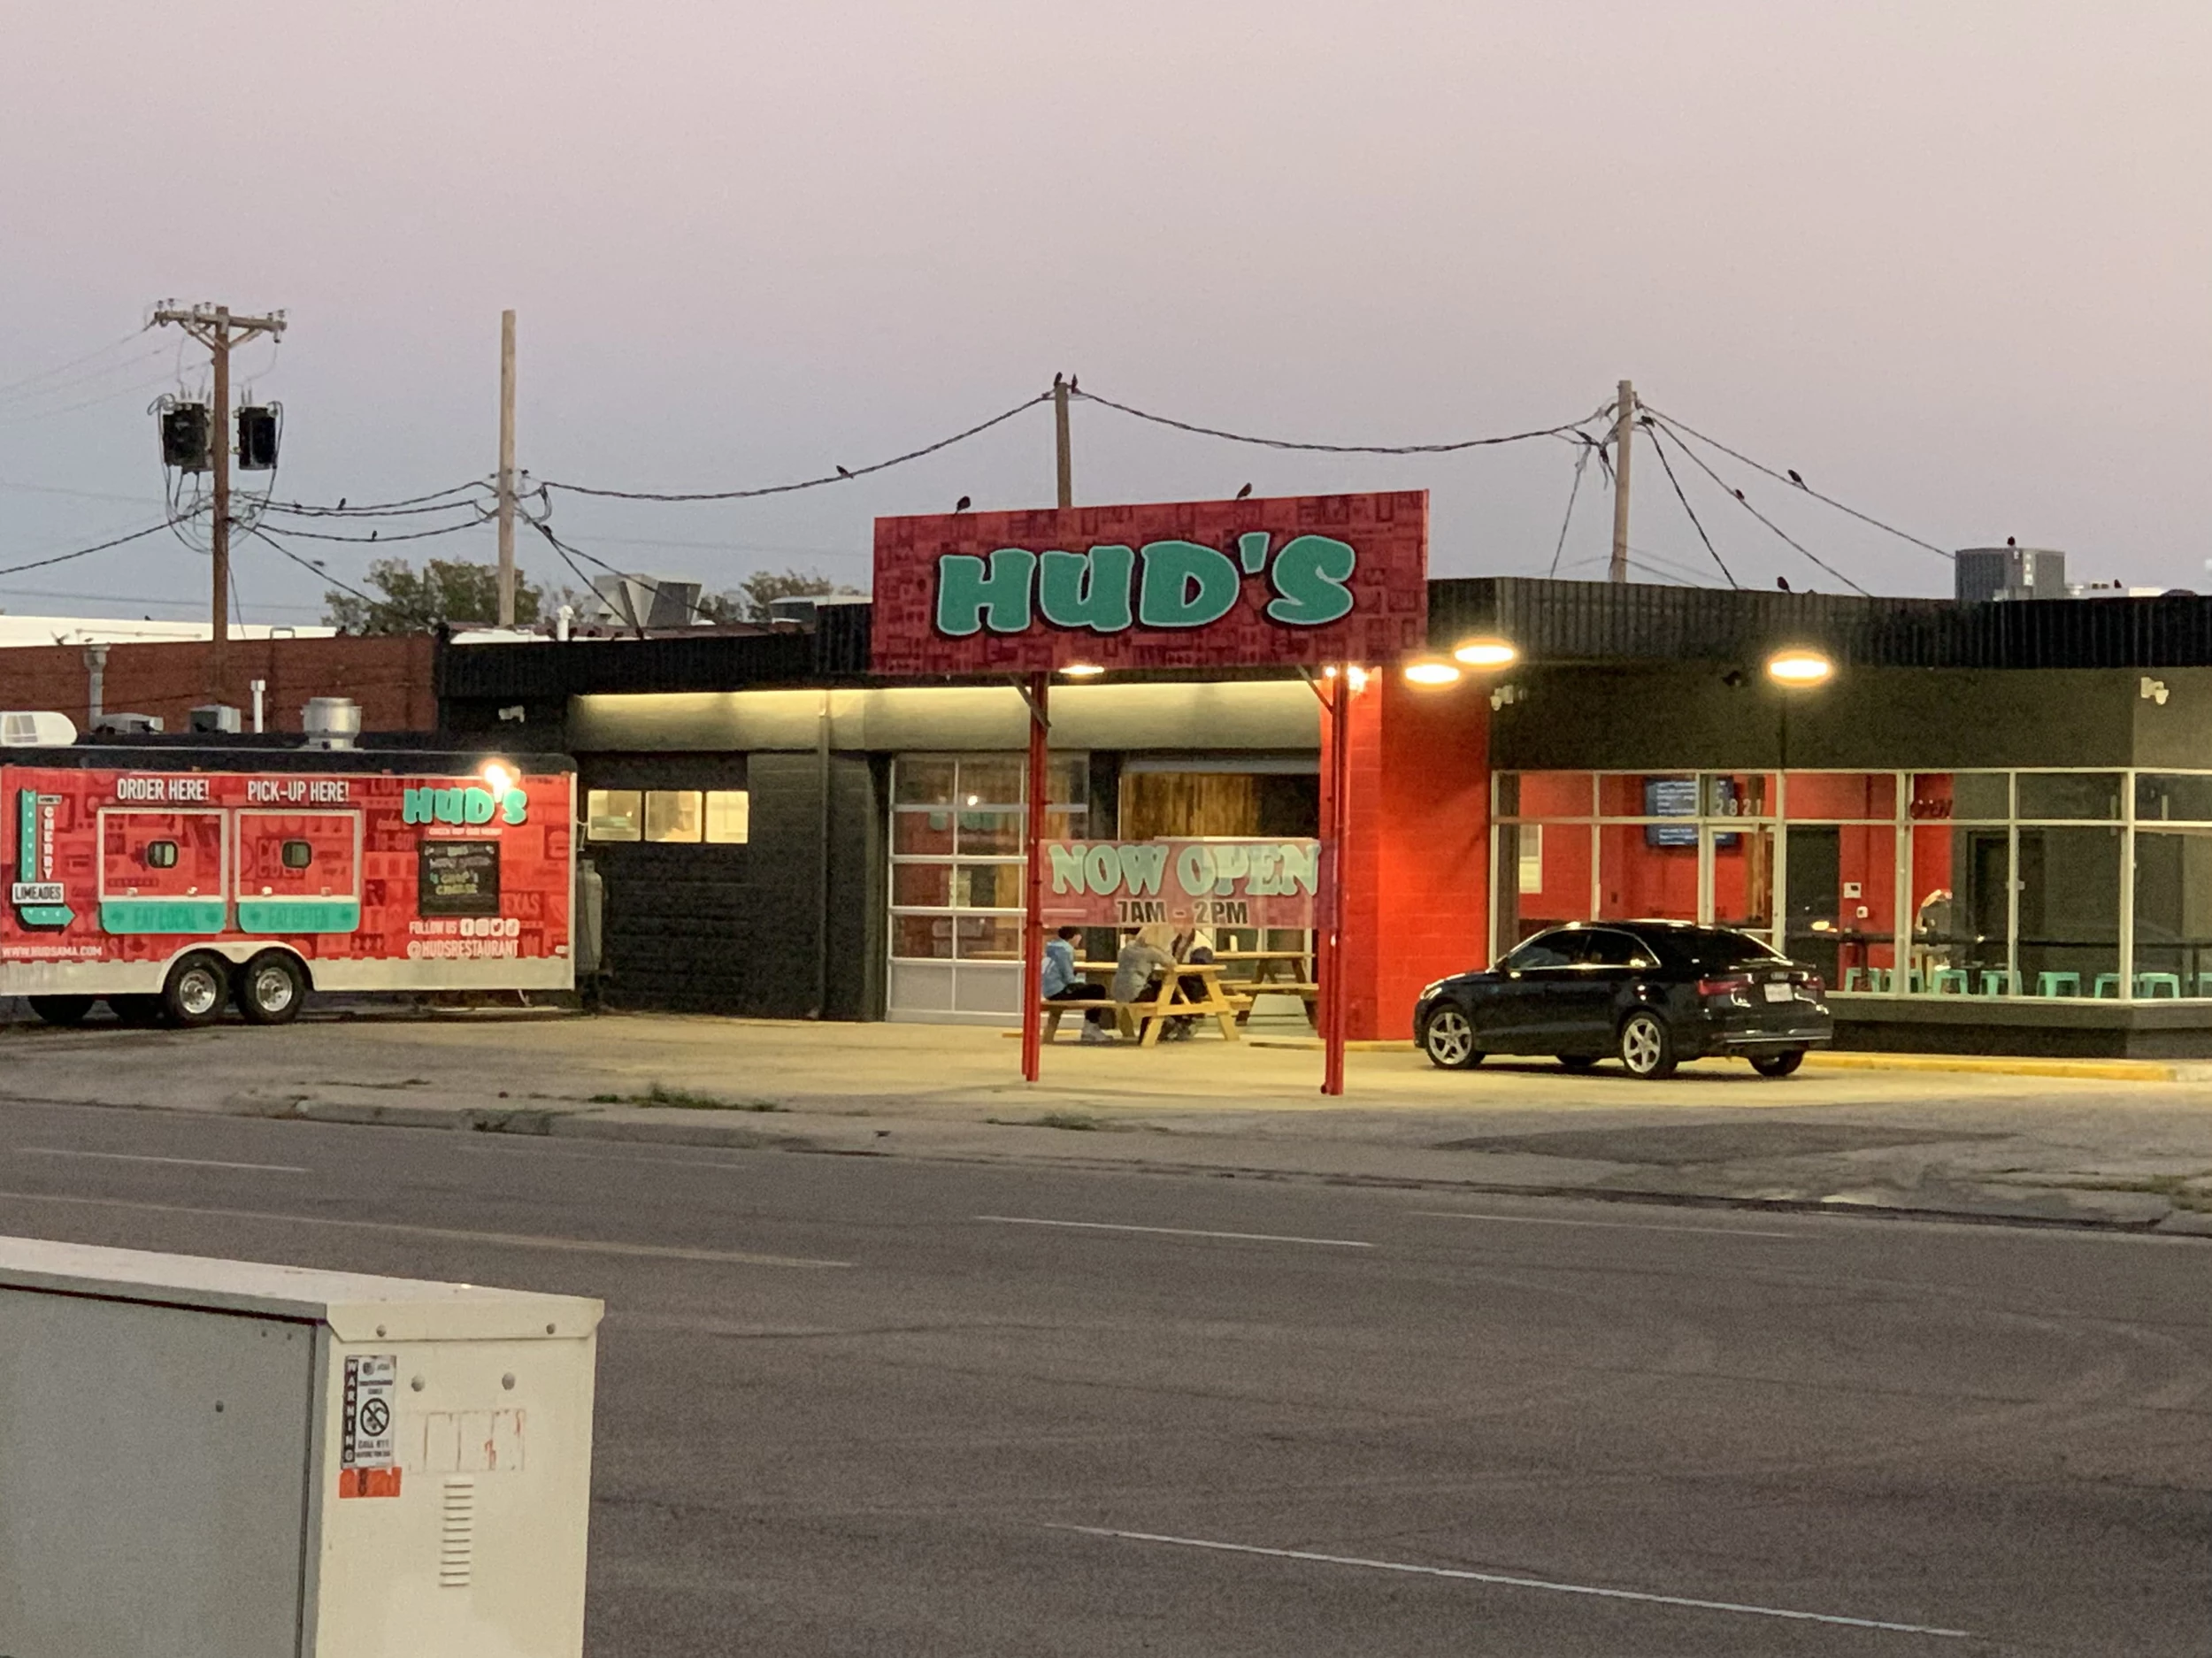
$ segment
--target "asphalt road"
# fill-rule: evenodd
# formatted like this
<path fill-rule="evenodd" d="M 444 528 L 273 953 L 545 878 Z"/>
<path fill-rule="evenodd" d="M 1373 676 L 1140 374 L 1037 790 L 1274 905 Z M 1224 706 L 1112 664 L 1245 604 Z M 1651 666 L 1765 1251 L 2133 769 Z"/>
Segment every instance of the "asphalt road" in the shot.
<path fill-rule="evenodd" d="M 621 1145 L 19 1105 L 0 1112 L 0 1229 L 54 1238 L 507 1284 L 603 1297 L 588 1651 L 597 1658 L 733 1654 L 2206 1654 L 2212 1636 L 2212 1244 L 2189 1240 L 1595 1204 L 1482 1202 L 1399 1190 Z"/>

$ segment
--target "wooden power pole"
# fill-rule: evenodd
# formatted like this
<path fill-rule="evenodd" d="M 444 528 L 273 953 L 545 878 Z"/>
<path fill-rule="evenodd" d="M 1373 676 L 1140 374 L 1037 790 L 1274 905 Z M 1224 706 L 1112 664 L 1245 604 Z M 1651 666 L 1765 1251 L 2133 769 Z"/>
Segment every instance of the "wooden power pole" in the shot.
<path fill-rule="evenodd" d="M 1056 449 L 1057 506 L 1063 510 L 1073 506 L 1069 384 L 1061 374 L 1056 373 L 1053 384 Z"/>
<path fill-rule="evenodd" d="M 516 387 L 516 311 L 511 308 L 502 312 L 500 372 L 500 421 L 497 493 L 497 618 L 500 627 L 511 629 L 516 620 L 516 574 L 514 555 L 514 525 L 516 503 L 516 469 L 515 406 Z"/>
<path fill-rule="evenodd" d="M 1631 443 L 1637 403 L 1632 381 L 1624 380 L 1618 383 L 1617 420 L 1615 434 L 1615 482 L 1614 524 L 1609 580 L 1615 584 L 1629 581 L 1628 533 L 1629 526 Z"/>
<path fill-rule="evenodd" d="M 212 557 L 211 632 L 207 687 L 213 702 L 225 700 L 227 672 L 229 610 L 230 472 L 234 434 L 230 397 L 230 351 L 260 335 L 280 336 L 287 324 L 282 311 L 263 316 L 237 316 L 226 306 L 201 304 L 188 310 L 162 309 L 154 312 L 153 324 L 179 326 L 211 351 L 213 389 L 209 431 L 209 464 L 212 475 L 211 553 Z"/>

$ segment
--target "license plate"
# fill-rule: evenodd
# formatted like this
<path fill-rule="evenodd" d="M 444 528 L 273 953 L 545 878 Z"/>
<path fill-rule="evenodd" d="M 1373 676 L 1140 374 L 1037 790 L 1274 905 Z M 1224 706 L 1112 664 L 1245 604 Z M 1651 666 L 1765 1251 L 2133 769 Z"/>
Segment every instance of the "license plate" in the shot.
<path fill-rule="evenodd" d="M 1770 982 L 1763 986 L 1766 1002 L 1777 1003 L 1789 1002 L 1793 999 L 1794 993 L 1793 986 L 1786 982 Z"/>

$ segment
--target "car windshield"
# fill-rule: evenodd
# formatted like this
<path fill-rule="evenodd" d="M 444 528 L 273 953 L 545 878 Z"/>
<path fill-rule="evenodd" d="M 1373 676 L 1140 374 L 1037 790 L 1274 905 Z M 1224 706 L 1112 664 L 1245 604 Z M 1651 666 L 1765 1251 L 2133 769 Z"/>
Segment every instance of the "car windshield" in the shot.
<path fill-rule="evenodd" d="M 1774 963 L 1787 960 L 1762 941 L 1745 933 L 1720 928 L 1683 928 L 1653 935 L 1653 940 L 1671 960 L 1697 971 L 1740 964 Z"/>

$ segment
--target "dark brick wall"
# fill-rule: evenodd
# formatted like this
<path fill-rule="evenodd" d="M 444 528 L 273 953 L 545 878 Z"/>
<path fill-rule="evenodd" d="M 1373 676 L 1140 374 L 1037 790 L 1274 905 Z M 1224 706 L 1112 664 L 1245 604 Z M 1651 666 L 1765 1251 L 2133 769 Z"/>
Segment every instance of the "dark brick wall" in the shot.
<path fill-rule="evenodd" d="M 749 756 L 716 755 L 595 756 L 582 770 L 579 788 L 749 788 L 751 841 L 742 846 L 589 843 L 587 848 L 606 882 L 604 993 L 608 1005 L 773 1017 L 865 1019 L 882 1017 L 886 914 L 884 833 L 885 762 L 851 754 L 828 756 L 828 836 L 823 834 L 822 760 L 812 753 L 772 753 Z M 823 881 L 827 875 L 826 940 Z"/>

